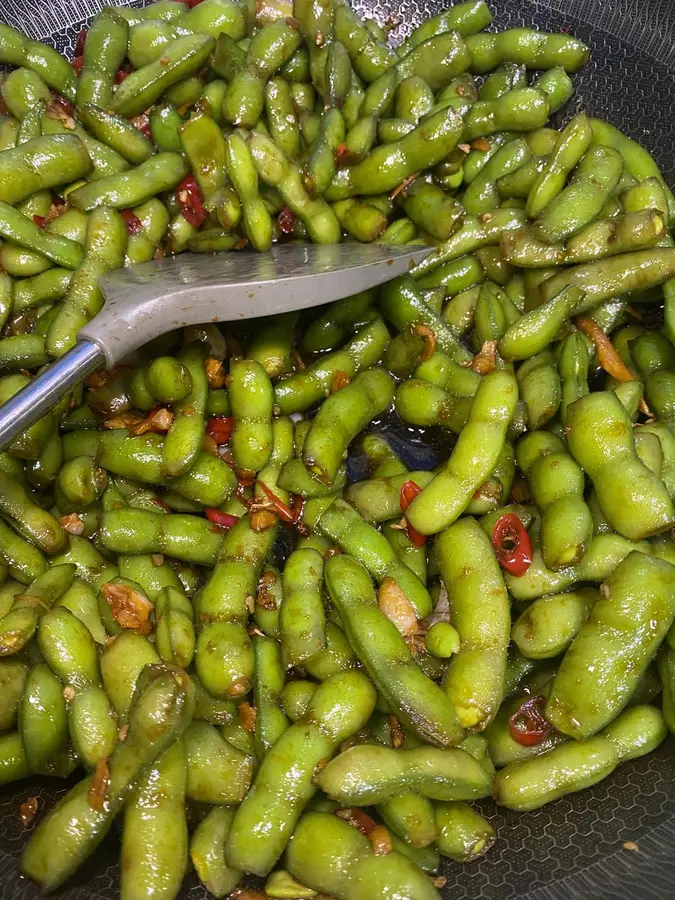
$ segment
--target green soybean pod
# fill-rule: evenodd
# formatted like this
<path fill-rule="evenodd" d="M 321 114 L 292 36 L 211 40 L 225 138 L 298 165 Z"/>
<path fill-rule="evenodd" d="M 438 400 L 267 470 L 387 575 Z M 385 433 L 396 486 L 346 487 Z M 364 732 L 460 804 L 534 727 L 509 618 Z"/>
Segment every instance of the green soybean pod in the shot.
<path fill-rule="evenodd" d="M 531 603 L 515 622 L 511 631 L 511 636 L 521 653 L 526 657 L 532 659 L 545 659 L 554 657 L 565 651 L 576 636 L 589 616 L 600 594 L 593 588 L 581 588 L 575 591 L 540 598 Z"/>
<path fill-rule="evenodd" d="M 105 689 L 114 707 L 121 725 L 126 723 L 139 676 L 145 667 L 160 663 L 160 658 L 151 642 L 140 634 L 129 631 L 124 631 L 107 644 L 100 658 L 101 673 Z"/>
<path fill-rule="evenodd" d="M 478 812 L 462 800 L 452 802 L 434 804 L 437 825 L 439 834 L 436 845 L 441 854 L 457 862 L 469 862 L 486 853 L 496 840 L 496 834 L 491 824 Z"/>
<path fill-rule="evenodd" d="M 582 740 L 566 742 L 533 759 L 512 763 L 499 771 L 495 778 L 494 795 L 498 804 L 521 811 L 536 809 L 566 794 L 586 789 L 606 777 L 622 762 L 642 756 L 656 748 L 665 738 L 667 731 L 660 711 L 651 706 L 636 706 L 623 712 L 599 734 Z"/>
<path fill-rule="evenodd" d="M 355 560 L 345 554 L 329 558 L 325 568 L 326 583 L 329 593 L 339 612 L 348 638 L 359 660 L 363 663 L 379 690 L 400 720 L 423 739 L 442 747 L 452 746 L 463 739 L 463 731 L 454 708 L 442 689 L 424 674 L 412 658 L 403 637 L 394 624 L 378 607 L 370 578 L 365 568 Z"/>
<path fill-rule="evenodd" d="M 576 115 L 560 133 L 548 159 L 544 167 L 535 180 L 528 195 L 526 210 L 529 217 L 534 218 L 540 215 L 552 200 L 559 195 L 565 184 L 568 175 L 580 161 L 590 145 L 592 138 L 592 132 L 586 114 L 582 112 Z"/>
<path fill-rule="evenodd" d="M 217 898 L 225 897 L 236 887 L 241 878 L 241 872 L 230 867 L 225 863 L 224 847 L 235 812 L 235 806 L 214 806 L 198 825 L 191 838 L 189 851 L 191 861 L 200 880 L 210 893 Z"/>
<path fill-rule="evenodd" d="M 240 469 L 254 473 L 260 471 L 268 462 L 272 453 L 273 439 L 271 420 L 273 401 L 273 392 L 269 378 L 260 364 L 252 360 L 232 360 L 230 367 L 231 381 L 228 392 L 235 423 L 232 439 L 232 448 L 236 463 Z"/>
<path fill-rule="evenodd" d="M 508 597 L 499 566 L 487 536 L 475 519 L 466 516 L 448 528 L 436 538 L 435 549 L 441 573 L 448 595 L 451 619 L 460 636 L 460 651 L 452 657 L 444 678 L 444 688 L 456 708 L 460 721 L 465 728 L 481 732 L 495 715 L 503 699 L 505 670 L 510 628 L 510 613 Z"/>
<path fill-rule="evenodd" d="M 129 27 L 125 20 L 110 12 L 105 15 L 99 15 L 95 17 L 87 33 L 83 53 L 82 66 L 77 85 L 77 101 L 79 107 L 88 102 L 107 109 L 112 103 L 115 74 L 122 64 L 126 55 Z"/>
<path fill-rule="evenodd" d="M 120 895 L 125 900 L 139 900 L 150 894 L 160 900 L 171 900 L 179 890 L 187 868 L 188 848 L 188 836 L 185 806 L 187 771 L 186 752 L 182 740 L 178 739 L 155 762 L 140 779 L 124 808 L 120 864 L 122 873 Z"/>
<path fill-rule="evenodd" d="M 623 167 L 623 162 L 619 153 L 607 147 L 592 147 L 585 154 L 576 168 L 568 186 L 546 206 L 541 214 L 535 221 L 532 227 L 536 237 L 548 243 L 553 243 L 567 239 L 577 233 L 599 215 L 606 201 L 619 182 Z"/>
<path fill-rule="evenodd" d="M 197 618 L 200 628 L 196 651 L 196 670 L 206 689 L 217 698 L 228 699 L 243 696 L 250 689 L 254 666 L 253 653 L 245 625 L 248 618 L 250 600 L 255 594 L 259 574 L 276 537 L 276 526 L 255 532 L 248 516 L 243 516 L 230 530 L 223 541 L 214 570 L 199 596 Z"/>
<path fill-rule="evenodd" d="M 663 482 L 652 473 L 636 455 L 631 421 L 613 391 L 591 393 L 569 406 L 567 432 L 569 448 L 575 459 L 593 481 L 601 508 L 614 528 L 627 539 L 636 540 L 664 531 L 671 526 L 675 516 L 671 499 Z"/>
<path fill-rule="evenodd" d="M 439 833 L 434 811 L 434 806 L 428 798 L 413 792 L 407 792 L 393 798 L 378 806 L 378 812 L 387 826 L 405 842 L 416 847 L 425 847 L 437 840 Z"/>
<path fill-rule="evenodd" d="M 189 374 L 191 381 L 191 390 L 185 398 L 174 406 L 174 419 L 162 446 L 162 471 L 166 476 L 174 478 L 187 472 L 202 448 L 205 430 L 205 412 L 208 389 L 208 383 L 204 367 L 207 351 L 206 345 L 201 342 L 195 342 L 186 346 L 180 353 L 178 358 Z"/>
<path fill-rule="evenodd" d="M 362 673 L 354 670 L 333 675 L 317 688 L 304 718 L 289 728 L 268 751 L 261 764 L 251 789 L 236 812 L 225 847 L 226 861 L 236 868 L 261 875 L 267 875 L 283 851 L 303 809 L 317 791 L 313 780 L 315 769 L 319 762 L 332 756 L 340 744 L 363 727 L 374 710 L 375 691 L 367 677 Z"/>
<path fill-rule="evenodd" d="M 282 697 L 285 676 L 280 644 L 272 638 L 256 635 L 253 639 L 253 648 L 255 663 L 254 686 L 254 699 L 257 712 L 256 718 L 255 741 L 256 755 L 260 760 L 290 726 L 282 704 Z"/>
<path fill-rule="evenodd" d="M 349 384 L 328 398 L 322 405 L 312 423 L 303 447 L 303 460 L 310 471 L 327 484 L 333 482 L 351 440 L 372 420 L 389 408 L 393 399 L 394 387 L 393 379 L 384 369 L 374 368 L 360 374 Z"/>
<path fill-rule="evenodd" d="M 609 723 L 629 700 L 641 676 L 646 670 L 675 616 L 672 587 L 675 583 L 675 567 L 663 560 L 632 552 L 618 567 L 605 583 L 589 617 L 564 657 L 553 684 L 546 708 L 546 717 L 559 730 L 579 740 L 591 736 Z"/>
<path fill-rule="evenodd" d="M 457 519 L 469 503 L 473 494 L 492 472 L 502 449 L 508 424 L 514 414 L 518 397 L 518 388 L 514 376 L 505 370 L 484 376 L 473 401 L 468 420 L 445 467 L 412 502 L 406 512 L 407 519 L 418 532 L 425 534 L 437 533 Z"/>
<path fill-rule="evenodd" d="M 181 587 L 165 586 L 159 592 L 155 601 L 155 641 L 157 649 L 164 662 L 187 669 L 193 658 L 195 647 L 195 634 L 193 622 L 193 608 Z"/>
<path fill-rule="evenodd" d="M 65 748 L 68 734 L 66 703 L 63 695 L 61 682 L 45 664 L 38 664 L 32 668 L 28 676 L 18 712 L 18 725 L 27 760 L 31 770 L 39 772 L 56 759 L 57 755 Z"/>
<path fill-rule="evenodd" d="M 542 427 L 554 417 L 560 405 L 560 379 L 554 355 L 549 350 L 544 350 L 522 363 L 517 372 L 517 378 L 521 399 L 526 403 L 528 427 L 532 430 L 536 430 Z"/>
<path fill-rule="evenodd" d="M 19 657 L 0 659 L 0 729 L 3 733 L 16 727 L 20 702 L 23 695 L 29 670 L 29 664 Z M 18 583 L 15 589 L 20 590 Z"/>
<path fill-rule="evenodd" d="M 378 532 L 376 528 L 364 521 L 356 510 L 343 500 L 337 499 L 321 516 L 318 523 L 319 530 L 365 566 L 381 587 L 383 595 L 393 590 L 401 593 L 410 605 L 415 617 L 423 619 L 431 612 L 431 598 L 423 583 L 399 558 L 385 536 Z"/>
<path fill-rule="evenodd" d="M 283 599 L 280 615 L 280 629 L 284 663 L 287 668 L 300 665 L 306 660 L 321 651 L 326 646 L 325 623 L 325 615 L 321 593 L 321 588 L 323 581 L 323 559 L 320 553 L 311 549 L 298 549 L 291 554 L 285 564 L 283 578 Z"/>

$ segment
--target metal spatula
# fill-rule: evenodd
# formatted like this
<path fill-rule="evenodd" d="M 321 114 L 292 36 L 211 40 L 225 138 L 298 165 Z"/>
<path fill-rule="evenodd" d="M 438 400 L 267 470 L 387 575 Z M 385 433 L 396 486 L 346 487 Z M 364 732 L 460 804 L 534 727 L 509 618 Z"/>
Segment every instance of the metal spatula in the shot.
<path fill-rule="evenodd" d="M 207 322 L 236 321 L 321 305 L 373 287 L 407 271 L 410 264 L 423 258 L 429 249 L 410 249 L 375 245 L 347 244 L 326 246 L 286 244 L 263 254 L 245 252 L 210 256 L 188 254 L 114 271 L 100 281 L 106 301 L 103 309 L 79 334 L 76 346 L 0 407 L 0 449 L 4 449 L 13 439 L 44 415 L 59 399 L 88 374 L 105 364 L 108 369 L 146 342 L 178 327 Z"/>

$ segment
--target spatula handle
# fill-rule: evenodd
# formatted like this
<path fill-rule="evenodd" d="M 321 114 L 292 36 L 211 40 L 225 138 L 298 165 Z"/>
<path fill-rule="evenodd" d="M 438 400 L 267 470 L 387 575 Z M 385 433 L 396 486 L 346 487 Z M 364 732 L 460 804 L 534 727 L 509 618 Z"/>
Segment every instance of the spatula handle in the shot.
<path fill-rule="evenodd" d="M 85 377 L 104 363 L 104 357 L 100 349 L 94 344 L 88 341 L 80 341 L 69 352 L 49 366 L 28 385 L 0 406 L 0 450 L 5 449 L 15 437 L 27 429 L 50 410 L 58 400 Z"/>

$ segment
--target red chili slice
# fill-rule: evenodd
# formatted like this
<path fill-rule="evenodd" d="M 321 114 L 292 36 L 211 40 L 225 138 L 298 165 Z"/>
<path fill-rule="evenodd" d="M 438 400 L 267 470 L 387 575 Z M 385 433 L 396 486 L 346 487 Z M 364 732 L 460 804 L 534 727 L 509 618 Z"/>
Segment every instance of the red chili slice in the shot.
<path fill-rule="evenodd" d="M 546 702 L 545 696 L 537 695 L 527 699 L 509 719 L 509 729 L 511 737 L 522 746 L 533 746 L 542 742 L 548 735 L 552 729 L 551 724 L 545 719 L 542 710 Z"/>
<path fill-rule="evenodd" d="M 122 83 L 132 72 L 124 69 L 119 69 L 115 74 L 115 83 L 118 85 Z"/>
<path fill-rule="evenodd" d="M 79 32 L 76 44 L 75 53 L 76 57 L 84 55 L 83 54 L 88 34 L 88 30 L 83 29 Z"/>
<path fill-rule="evenodd" d="M 206 433 L 215 439 L 216 443 L 220 445 L 228 443 L 231 437 L 234 425 L 234 419 L 230 417 L 215 416 L 208 420 L 206 427 Z"/>
<path fill-rule="evenodd" d="M 220 527 L 229 528 L 235 525 L 239 517 L 222 512 L 215 508 L 205 507 L 204 512 L 207 519 Z"/>
<path fill-rule="evenodd" d="M 277 219 L 280 230 L 285 234 L 292 234 L 294 230 L 296 221 L 296 216 L 288 207 L 284 207 L 279 213 Z"/>
<path fill-rule="evenodd" d="M 80 55 L 73 58 L 71 65 L 78 75 L 81 73 L 83 66 L 83 56 Z"/>
<path fill-rule="evenodd" d="M 514 576 L 519 577 L 525 574 L 532 562 L 532 544 L 528 533 L 519 517 L 511 512 L 498 519 L 493 530 L 492 543 L 498 561 L 504 570 Z"/>
<path fill-rule="evenodd" d="M 176 190 L 176 197 L 181 213 L 188 223 L 197 228 L 205 221 L 207 214 L 204 204 L 204 198 L 197 182 L 193 175 L 188 175 L 178 186 Z"/>
<path fill-rule="evenodd" d="M 400 490 L 400 508 L 404 513 L 415 498 L 423 490 L 413 481 L 407 481 L 402 486 Z M 408 521 L 407 526 L 408 537 L 413 545 L 418 548 L 424 546 L 427 540 L 426 535 L 419 534 Z"/>
<path fill-rule="evenodd" d="M 136 235 L 141 233 L 143 229 L 142 221 L 129 209 L 122 209 L 121 213 L 126 225 L 127 231 L 129 235 Z"/>
<path fill-rule="evenodd" d="M 258 480 L 257 483 L 272 502 L 277 513 L 282 520 L 290 524 L 295 524 L 297 517 L 294 511 L 280 500 L 262 481 Z"/>
<path fill-rule="evenodd" d="M 57 105 L 69 116 L 74 116 L 74 108 L 72 103 L 64 97 L 57 93 L 52 93 L 52 101 Z"/>
<path fill-rule="evenodd" d="M 45 228 L 46 222 L 46 218 L 42 216 L 37 215 L 33 215 L 33 220 L 37 226 L 41 229 Z"/>

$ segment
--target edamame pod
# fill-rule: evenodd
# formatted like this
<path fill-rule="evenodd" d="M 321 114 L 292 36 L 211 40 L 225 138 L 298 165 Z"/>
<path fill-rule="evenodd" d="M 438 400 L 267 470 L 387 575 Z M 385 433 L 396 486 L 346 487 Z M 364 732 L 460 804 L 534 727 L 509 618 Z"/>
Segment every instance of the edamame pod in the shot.
<path fill-rule="evenodd" d="M 547 719 L 559 730 L 579 740 L 590 737 L 614 719 L 631 697 L 637 683 L 654 656 L 675 615 L 672 587 L 675 583 L 675 567 L 665 561 L 634 552 L 627 557 L 605 583 L 589 617 L 567 652 L 555 677 L 546 708 Z"/>
<path fill-rule="evenodd" d="M 251 789 L 236 812 L 226 843 L 226 860 L 232 867 L 262 875 L 268 874 L 281 854 L 305 806 L 317 790 L 313 780 L 316 766 L 323 760 L 331 757 L 339 745 L 363 727 L 374 709 L 375 691 L 366 676 L 355 670 L 333 675 L 317 688 L 304 718 L 285 732 L 270 749 L 263 759 Z"/>
<path fill-rule="evenodd" d="M 505 370 L 485 375 L 475 396 L 468 420 L 445 467 L 412 502 L 406 512 L 406 517 L 412 526 L 422 534 L 434 534 L 451 524 L 467 506 L 473 494 L 492 472 L 502 449 L 507 427 L 515 411 L 519 388 L 513 375 Z"/>
<path fill-rule="evenodd" d="M 365 566 L 381 587 L 385 581 L 393 581 L 413 607 L 416 617 L 421 620 L 430 614 L 432 606 L 431 599 L 424 585 L 401 561 L 385 537 L 360 517 L 358 513 L 343 500 L 337 499 L 321 516 L 318 523 L 319 530 Z"/>
<path fill-rule="evenodd" d="M 672 502 L 662 481 L 653 474 L 636 455 L 631 422 L 614 392 L 603 391 L 590 394 L 573 403 L 567 410 L 567 434 L 570 451 L 593 482 L 601 508 L 614 528 L 628 540 L 637 540 L 666 530 L 671 526 L 675 517 Z"/>
<path fill-rule="evenodd" d="M 103 802 L 89 799 L 98 795 L 93 791 L 96 776 L 88 777 L 75 786 L 48 815 L 34 832 L 22 855 L 21 867 L 26 874 L 47 890 L 57 888 L 77 869 L 104 837 L 136 784 L 148 767 L 182 732 L 190 718 L 193 704 L 189 678 L 185 673 L 162 666 L 150 667 L 135 697 L 130 713 L 129 731 L 124 742 L 118 744 L 109 762 Z"/>
<path fill-rule="evenodd" d="M 443 686 L 456 709 L 461 725 L 474 731 L 482 731 L 495 715 L 503 698 L 505 669 L 510 626 L 510 605 L 500 568 L 487 536 L 475 519 L 466 517 L 453 524 L 439 535 L 435 542 L 435 550 L 442 578 L 448 593 L 451 620 L 459 633 L 460 641 L 459 652 L 453 656 L 445 675 Z"/>
<path fill-rule="evenodd" d="M 254 665 L 252 648 L 245 626 L 249 613 L 248 603 L 252 600 L 263 563 L 275 539 L 276 526 L 260 531 L 253 531 L 251 519 L 245 515 L 228 532 L 223 542 L 214 571 L 198 598 L 198 621 L 201 626 L 196 649 L 196 669 L 200 679 L 209 692 L 220 699 L 243 696 L 250 688 Z"/>
<path fill-rule="evenodd" d="M 442 748 L 423 746 L 418 748 L 396 750 L 378 745 L 360 744 L 345 750 L 323 768 L 317 778 L 317 783 L 326 794 L 344 806 L 365 806 L 385 802 L 406 789 L 437 800 L 476 799 L 490 792 L 491 778 L 484 768 L 469 754 L 458 748 Z"/>
<path fill-rule="evenodd" d="M 665 739 L 666 729 L 660 712 L 653 706 L 637 706 L 624 712 L 600 734 L 580 741 L 567 742 L 534 759 L 512 763 L 499 771 L 495 778 L 494 795 L 498 804 L 521 811 L 535 809 L 562 796 L 591 786 L 610 774 L 621 762 L 644 755 L 657 747 Z"/>
<path fill-rule="evenodd" d="M 363 663 L 379 690 L 404 724 L 424 739 L 442 747 L 452 746 L 463 739 L 463 731 L 450 700 L 418 667 L 398 629 L 378 607 L 370 578 L 364 567 L 349 556 L 339 555 L 328 560 L 325 567 L 325 580 L 330 595 L 340 614 L 346 634 L 359 659 Z"/>

